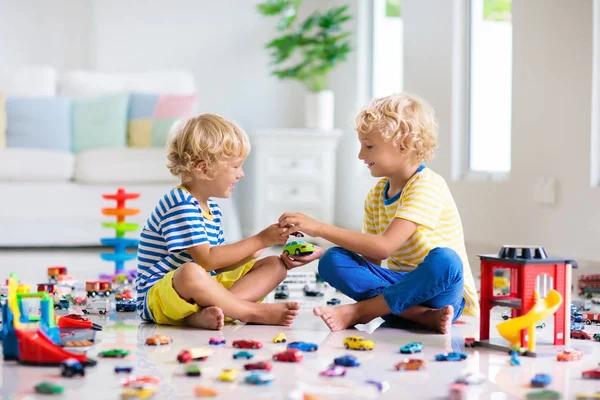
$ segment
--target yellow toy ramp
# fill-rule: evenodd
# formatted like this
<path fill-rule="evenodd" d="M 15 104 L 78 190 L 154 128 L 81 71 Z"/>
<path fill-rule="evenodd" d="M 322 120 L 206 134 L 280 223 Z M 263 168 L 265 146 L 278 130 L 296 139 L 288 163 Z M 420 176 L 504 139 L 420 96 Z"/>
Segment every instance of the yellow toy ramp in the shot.
<path fill-rule="evenodd" d="M 536 298 L 538 298 L 533 308 L 525 315 L 512 319 L 510 319 L 497 325 L 498 333 L 513 345 L 520 346 L 520 330 L 533 326 L 538 322 L 554 314 L 558 309 L 562 303 L 563 299 L 561 294 L 552 288 L 544 299 L 540 299 L 536 291 L 534 294 Z"/>

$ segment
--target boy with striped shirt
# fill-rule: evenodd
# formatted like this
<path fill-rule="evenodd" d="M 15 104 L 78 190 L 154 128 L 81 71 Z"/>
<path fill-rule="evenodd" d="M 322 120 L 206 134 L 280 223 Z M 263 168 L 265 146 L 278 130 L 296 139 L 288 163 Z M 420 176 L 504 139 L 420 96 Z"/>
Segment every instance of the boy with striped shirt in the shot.
<path fill-rule="evenodd" d="M 331 285 L 358 302 L 336 307 L 316 307 L 313 313 L 322 318 L 332 331 L 342 330 L 359 323 L 367 323 L 378 316 L 390 321 L 399 317 L 416 322 L 443 333 L 448 333 L 451 324 L 464 312 L 474 315 L 479 315 L 478 299 L 466 252 L 460 215 L 446 182 L 442 177 L 421 164 L 432 159 L 437 140 L 437 126 L 432 108 L 422 100 L 406 94 L 397 94 L 372 101 L 356 118 L 356 128 L 361 147 L 358 157 L 367 165 L 372 176 L 381 178 L 369 193 L 364 206 L 363 233 L 354 232 L 322 223 L 302 214 L 285 213 L 279 219 L 280 224 L 316 237 L 322 237 L 340 246 L 328 249 L 319 261 L 319 274 Z M 381 267 L 381 261 L 388 259 L 388 268 Z"/>
<path fill-rule="evenodd" d="M 260 304 L 261 300 L 287 277 L 287 266 L 280 257 L 274 256 L 257 260 L 264 248 L 287 242 L 287 229 L 274 224 L 255 235 L 232 244 L 226 244 L 221 226 L 221 210 L 211 198 L 229 198 L 237 182 L 244 177 L 242 165 L 250 149 L 248 137 L 239 127 L 217 115 L 204 114 L 190 119 L 177 130 L 168 147 L 168 166 L 172 174 L 180 178 L 182 183 L 164 195 L 148 219 L 143 229 L 138 249 L 137 310 L 142 319 L 160 324 L 181 325 L 218 330 L 223 327 L 225 316 L 245 322 L 276 325 L 290 325 L 298 313 L 299 305 L 295 302 L 272 304 Z M 323 252 L 320 248 L 313 257 L 318 258 Z"/>

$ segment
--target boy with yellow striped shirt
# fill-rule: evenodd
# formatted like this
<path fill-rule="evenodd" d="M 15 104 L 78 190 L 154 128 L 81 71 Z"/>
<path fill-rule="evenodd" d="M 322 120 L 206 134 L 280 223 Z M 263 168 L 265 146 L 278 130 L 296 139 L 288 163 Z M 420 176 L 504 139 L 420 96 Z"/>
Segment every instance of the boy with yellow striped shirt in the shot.
<path fill-rule="evenodd" d="M 367 323 L 378 316 L 390 321 L 398 317 L 416 322 L 446 334 L 451 324 L 464 312 L 474 315 L 480 314 L 476 291 L 465 248 L 461 219 L 445 179 L 420 163 L 431 160 L 437 141 L 437 126 L 432 108 L 421 99 L 405 94 L 396 94 L 375 100 L 356 117 L 356 128 L 361 147 L 358 157 L 366 163 L 373 177 L 383 177 L 369 193 L 364 206 L 363 233 L 354 232 L 322 223 L 302 214 L 287 213 L 280 216 L 280 224 L 315 237 L 321 237 L 340 246 L 329 249 L 319 260 L 319 274 L 332 286 L 358 302 L 336 307 L 316 307 L 313 313 L 322 318 L 332 331 L 342 330 L 359 323 Z M 381 261 L 388 260 L 388 268 L 381 267 Z M 300 256 L 294 262 L 303 263 Z"/>

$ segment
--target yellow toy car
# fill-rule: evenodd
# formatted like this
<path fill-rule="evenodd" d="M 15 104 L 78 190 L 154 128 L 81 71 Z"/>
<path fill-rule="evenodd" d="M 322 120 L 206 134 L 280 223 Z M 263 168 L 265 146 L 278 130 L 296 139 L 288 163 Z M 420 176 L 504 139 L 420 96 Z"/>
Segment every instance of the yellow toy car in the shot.
<path fill-rule="evenodd" d="M 272 342 L 275 343 L 285 343 L 287 342 L 287 338 L 286 338 L 285 334 L 280 332 L 273 338 Z"/>
<path fill-rule="evenodd" d="M 237 369 L 224 369 L 219 377 L 220 381 L 234 381 L 237 377 L 238 373 Z"/>
<path fill-rule="evenodd" d="M 362 336 L 347 336 L 344 340 L 343 344 L 346 349 L 365 350 L 373 350 L 375 346 L 374 342 L 366 339 Z"/>
<path fill-rule="evenodd" d="M 154 386 L 146 384 L 136 384 L 124 390 L 121 395 L 121 399 L 145 399 L 149 398 L 155 394 L 158 389 Z"/>

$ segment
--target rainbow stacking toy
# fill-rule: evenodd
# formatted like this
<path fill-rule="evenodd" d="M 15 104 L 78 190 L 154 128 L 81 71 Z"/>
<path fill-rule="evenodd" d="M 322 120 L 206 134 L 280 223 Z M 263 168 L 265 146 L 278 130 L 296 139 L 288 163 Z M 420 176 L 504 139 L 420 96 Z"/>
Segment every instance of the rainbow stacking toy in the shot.
<path fill-rule="evenodd" d="M 108 216 L 117 216 L 117 222 L 103 222 L 102 226 L 109 228 L 114 228 L 116 232 L 116 237 L 110 238 L 102 238 L 101 243 L 106 246 L 110 246 L 114 247 L 114 253 L 102 253 L 101 258 L 107 261 L 111 261 L 115 263 L 115 271 L 114 275 L 110 275 L 104 274 L 100 275 L 100 279 L 112 281 L 116 283 L 134 282 L 137 270 L 125 271 L 125 262 L 135 259 L 138 255 L 135 253 L 126 253 L 126 247 L 137 247 L 138 243 L 138 239 L 133 239 L 125 238 L 125 234 L 139 229 L 139 224 L 125 222 L 125 217 L 138 214 L 140 209 L 126 208 L 125 201 L 135 199 L 141 196 L 137 193 L 127 193 L 124 188 L 119 188 L 116 194 L 103 194 L 102 197 L 108 200 L 116 200 L 117 204 L 116 208 L 102 208 L 102 214 Z"/>

